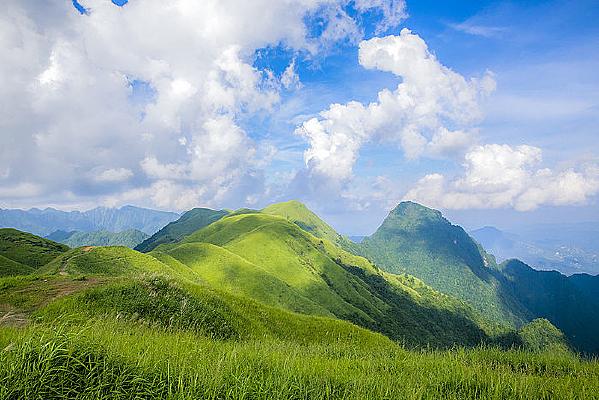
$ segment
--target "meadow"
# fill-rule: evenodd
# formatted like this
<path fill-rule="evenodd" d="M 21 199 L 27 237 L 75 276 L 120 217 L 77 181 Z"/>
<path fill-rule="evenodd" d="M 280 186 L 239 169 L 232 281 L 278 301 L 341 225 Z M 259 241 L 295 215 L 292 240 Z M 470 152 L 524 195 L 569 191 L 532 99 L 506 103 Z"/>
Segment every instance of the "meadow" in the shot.
<path fill-rule="evenodd" d="M 248 340 L 215 340 L 187 332 L 165 330 L 128 321 L 98 321 L 77 327 L 62 327 L 36 326 L 23 330 L 4 328 L 0 331 L 0 399 L 34 398 L 74 398 L 81 399 L 104 398 L 130 399 L 153 398 L 182 399 L 489 399 L 595 399 L 599 390 L 599 368 L 596 362 L 582 360 L 573 355 L 500 350 L 492 348 L 409 351 L 393 343 L 379 344 L 347 342 L 299 344 L 295 342 L 272 339 Z"/>

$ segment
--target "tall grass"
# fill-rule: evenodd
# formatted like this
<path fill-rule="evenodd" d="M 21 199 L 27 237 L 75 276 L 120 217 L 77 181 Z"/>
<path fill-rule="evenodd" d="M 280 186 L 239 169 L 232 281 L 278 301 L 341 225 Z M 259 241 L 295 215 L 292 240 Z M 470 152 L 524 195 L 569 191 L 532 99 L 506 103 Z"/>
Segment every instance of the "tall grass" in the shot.
<path fill-rule="evenodd" d="M 599 368 L 597 362 L 583 361 L 572 355 L 544 353 L 536 354 L 518 351 L 501 351 L 493 348 L 461 349 L 446 351 L 409 351 L 393 344 L 377 347 L 349 342 L 303 345 L 293 342 L 268 339 L 244 341 L 214 341 L 189 332 L 167 331 L 123 321 L 95 321 L 83 327 L 54 329 L 38 326 L 19 331 L 3 328 L 0 333 L 0 399 L 43 398 L 118 398 L 127 399 L 158 398 L 181 399 L 552 399 L 596 399 L 599 392 Z"/>

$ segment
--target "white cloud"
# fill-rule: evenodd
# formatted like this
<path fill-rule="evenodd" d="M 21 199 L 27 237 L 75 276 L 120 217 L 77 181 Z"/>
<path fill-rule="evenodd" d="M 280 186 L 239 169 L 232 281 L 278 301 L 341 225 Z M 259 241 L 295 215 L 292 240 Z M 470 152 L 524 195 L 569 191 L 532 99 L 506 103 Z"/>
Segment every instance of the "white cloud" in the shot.
<path fill-rule="evenodd" d="M 429 174 L 422 178 L 405 196 L 405 200 L 414 200 L 433 207 L 449 209 L 487 208 L 512 207 L 521 211 L 532 210 L 543 205 L 562 205 L 583 204 L 592 196 L 599 193 L 599 169 L 594 166 L 588 166 L 578 171 L 571 169 L 559 171 L 538 167 L 542 160 L 541 150 L 536 147 L 524 145 L 513 147 L 506 145 L 491 144 L 472 148 L 465 156 L 463 174 L 453 179 L 449 179 L 440 174 Z"/>
<path fill-rule="evenodd" d="M 397 26 L 408 16 L 406 8 L 406 2 L 399 0 L 356 0 L 355 3 L 356 9 L 363 11 L 371 10 L 375 8 L 382 12 L 384 17 L 377 26 L 376 33 L 380 33 Z"/>
<path fill-rule="evenodd" d="M 472 35 L 485 37 L 489 38 L 496 37 L 500 37 L 508 31 L 508 27 L 494 26 L 489 26 L 472 23 L 471 21 L 467 21 L 457 24 L 449 24 L 449 28 L 450 27 L 455 30 Z"/>
<path fill-rule="evenodd" d="M 478 101 L 495 89 L 495 82 L 491 73 L 487 73 L 480 79 L 473 78 L 469 80 L 439 63 L 421 38 L 407 29 L 403 29 L 399 35 L 361 41 L 359 48 L 359 62 L 365 68 L 391 72 L 403 80 L 394 91 L 387 89 L 379 91 L 377 101 L 367 105 L 354 101 L 344 104 L 333 104 L 316 118 L 310 119 L 297 128 L 296 133 L 306 138 L 310 145 L 304 156 L 306 164 L 314 172 L 340 181 L 351 177 L 352 169 L 362 145 L 369 141 L 390 142 L 400 146 L 408 158 L 416 158 L 426 153 L 437 155 L 458 152 L 460 147 L 464 149 L 473 144 L 469 139 L 474 136 L 465 132 L 482 117 Z"/>
<path fill-rule="evenodd" d="M 112 169 L 107 169 L 98 174 L 95 179 L 100 182 L 120 182 L 125 181 L 132 177 L 134 173 L 130 169 L 124 168 L 110 168 Z"/>
<path fill-rule="evenodd" d="M 25 193 L 40 198 L 71 192 L 70 201 L 81 202 L 78 197 L 104 197 L 107 202 L 150 194 L 153 201 L 164 207 L 186 207 L 193 202 L 206 203 L 236 195 L 238 199 L 256 198 L 255 191 L 262 190 L 259 154 L 260 143 L 255 143 L 238 124 L 244 114 L 260 111 L 271 112 L 278 101 L 281 84 L 291 88 L 300 84 L 293 63 L 278 81 L 267 71 L 253 68 L 254 52 L 261 47 L 282 45 L 297 54 L 315 54 L 331 45 L 332 41 L 360 38 L 361 28 L 343 9 L 349 0 L 214 0 L 132 1 L 120 8 L 105 0 L 79 1 L 90 13 L 81 16 L 68 1 L 27 2 L 8 0 L 3 5 L 0 23 L 0 128 L 2 135 L 0 170 L 12 171 L 2 179 L 2 202 L 19 205 Z M 130 99 L 133 81 L 144 82 L 154 93 L 146 104 L 134 104 Z M 380 1 L 362 1 L 364 9 L 381 9 L 386 25 L 399 22 L 398 12 L 385 7 Z M 320 15 L 327 26 L 322 36 L 312 37 L 305 24 L 306 17 Z M 128 193 L 119 193 L 123 186 L 104 183 L 127 181 Z M 96 179 L 89 179 L 89 171 L 100 171 Z"/>
<path fill-rule="evenodd" d="M 296 71 L 296 59 L 293 59 L 291 63 L 287 66 L 283 73 L 281 77 L 281 83 L 285 89 L 291 90 L 300 89 L 302 86 L 299 76 Z"/>

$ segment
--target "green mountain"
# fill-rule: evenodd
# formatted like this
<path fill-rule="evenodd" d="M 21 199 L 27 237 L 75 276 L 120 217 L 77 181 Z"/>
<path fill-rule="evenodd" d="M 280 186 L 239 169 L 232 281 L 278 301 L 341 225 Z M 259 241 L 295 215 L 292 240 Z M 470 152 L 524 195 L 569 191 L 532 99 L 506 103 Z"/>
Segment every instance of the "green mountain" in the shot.
<path fill-rule="evenodd" d="M 47 239 L 62 243 L 72 248 L 84 246 L 125 246 L 130 248 L 134 248 L 150 236 L 138 230 L 128 230 L 120 232 L 99 231 L 91 232 L 82 232 L 70 231 L 72 232 L 57 231 L 46 237 Z"/>
<path fill-rule="evenodd" d="M 272 204 L 263 209 L 261 212 L 267 214 L 280 216 L 294 223 L 304 230 L 321 239 L 326 239 L 335 244 L 346 243 L 347 239 L 340 235 L 330 226 L 300 202 L 293 200 L 285 202 Z"/>
<path fill-rule="evenodd" d="M 230 212 L 223 210 L 213 210 L 205 208 L 195 208 L 183 214 L 180 218 L 175 221 L 170 223 L 135 247 L 136 250 L 143 252 L 149 252 L 161 244 L 174 243 L 180 240 L 184 237 L 218 220 Z"/>
<path fill-rule="evenodd" d="M 467 302 L 485 316 L 498 323 L 507 323 L 511 326 L 518 326 L 530 318 L 530 314 L 506 289 L 502 282 L 502 276 L 496 268 L 494 259 L 485 252 L 461 227 L 452 224 L 439 212 L 412 202 L 402 202 L 392 211 L 373 235 L 364 239 L 359 246 L 361 252 L 382 268 L 393 273 L 406 273 L 414 275 L 441 292 L 454 296 Z"/>
<path fill-rule="evenodd" d="M 599 299 L 591 292 L 586 292 L 577 285 L 571 278 L 563 275 L 556 271 L 538 271 L 517 260 L 509 260 L 500 265 L 503 274 L 507 279 L 507 285 L 517 298 L 535 317 L 547 319 L 559 328 L 577 348 L 595 354 L 599 353 Z M 595 294 L 598 289 L 595 285 Z"/>
<path fill-rule="evenodd" d="M 587 294 L 597 290 L 592 283 L 569 278 L 556 272 L 534 270 L 522 262 L 512 260 L 499 265 L 461 227 L 451 224 L 439 212 L 411 202 L 403 202 L 392 211 L 377 231 L 358 245 L 358 251 L 384 269 L 394 273 L 406 273 L 416 276 L 435 289 L 464 301 L 475 309 L 489 321 L 517 328 L 536 318 L 545 318 L 564 332 L 570 342 L 579 350 L 594 353 L 599 350 L 599 343 L 596 338 L 599 331 L 599 305 L 595 297 Z"/>
<path fill-rule="evenodd" d="M 9 228 L 4 229 L 0 229 L 0 276 L 17 275 L 25 274 L 33 272 L 69 249 L 67 246 L 60 244 L 38 237 L 34 235 Z"/>
<path fill-rule="evenodd" d="M 427 344 L 438 346 L 448 346 L 458 343 L 468 345 L 479 343 L 487 339 L 484 330 L 478 326 L 471 310 L 462 303 L 431 289 L 413 277 L 385 274 L 365 259 L 346 252 L 325 239 L 319 239 L 282 217 L 255 212 L 228 216 L 184 238 L 180 244 L 158 246 L 152 254 L 163 253 L 192 268 L 204 280 L 219 288 L 225 287 L 258 300 L 298 312 L 339 317 L 379 332 L 410 345 Z M 155 256 L 165 262 L 169 260 Z"/>

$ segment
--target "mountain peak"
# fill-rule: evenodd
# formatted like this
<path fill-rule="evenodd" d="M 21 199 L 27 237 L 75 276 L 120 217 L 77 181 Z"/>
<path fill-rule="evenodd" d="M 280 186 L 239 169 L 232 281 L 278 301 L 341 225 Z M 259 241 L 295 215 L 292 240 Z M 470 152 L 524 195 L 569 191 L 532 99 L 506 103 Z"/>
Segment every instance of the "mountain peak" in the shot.
<path fill-rule="evenodd" d="M 440 211 L 433 209 L 412 201 L 401 201 L 389 214 L 399 215 L 403 215 L 412 217 L 417 216 L 422 216 L 438 218 L 443 218 L 442 214 Z"/>
<path fill-rule="evenodd" d="M 285 201 L 287 202 L 276 203 L 268 206 L 262 210 L 262 213 L 281 216 L 289 220 L 297 225 L 301 228 L 320 238 L 324 238 L 336 243 L 340 241 L 342 237 L 329 225 L 319 217 L 304 204 L 296 200 Z"/>
<path fill-rule="evenodd" d="M 411 201 L 403 201 L 392 210 L 390 212 L 379 229 L 383 228 L 394 228 L 409 229 L 417 228 L 424 225 L 438 224 L 447 225 L 451 225 L 449 221 L 445 219 L 440 211 L 432 209 Z"/>

